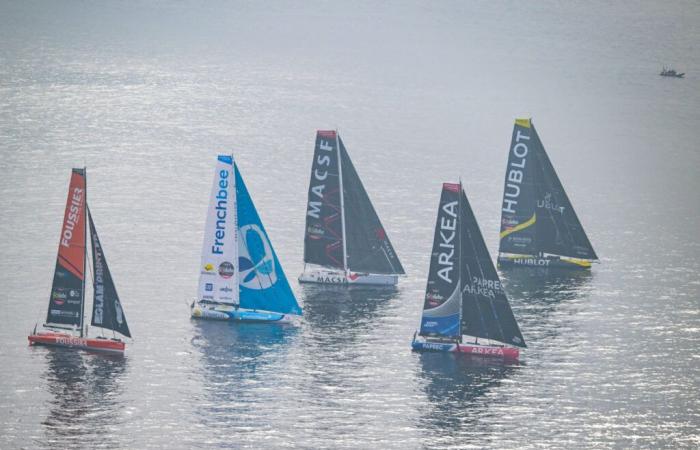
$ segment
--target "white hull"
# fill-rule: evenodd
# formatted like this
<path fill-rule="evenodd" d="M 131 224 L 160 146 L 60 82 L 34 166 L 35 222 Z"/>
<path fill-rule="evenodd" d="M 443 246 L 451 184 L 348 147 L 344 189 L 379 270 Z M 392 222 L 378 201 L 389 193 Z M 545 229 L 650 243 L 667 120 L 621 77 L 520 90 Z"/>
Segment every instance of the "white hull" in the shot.
<path fill-rule="evenodd" d="M 299 283 L 331 284 L 329 285 L 363 285 L 386 286 L 395 286 L 398 282 L 398 275 L 377 274 L 357 273 L 326 269 L 313 269 L 309 268 L 298 277 Z"/>

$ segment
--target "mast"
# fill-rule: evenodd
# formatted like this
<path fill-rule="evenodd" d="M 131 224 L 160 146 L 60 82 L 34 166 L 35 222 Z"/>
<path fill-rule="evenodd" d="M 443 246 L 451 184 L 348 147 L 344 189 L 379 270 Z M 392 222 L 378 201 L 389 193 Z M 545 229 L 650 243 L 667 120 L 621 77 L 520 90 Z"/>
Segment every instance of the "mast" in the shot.
<path fill-rule="evenodd" d="M 457 234 L 458 256 L 459 265 L 458 268 L 458 277 L 459 300 L 460 304 L 459 311 L 459 325 L 458 342 L 462 343 L 462 322 L 463 308 L 461 304 L 463 300 L 462 283 L 462 270 L 461 265 L 463 264 L 462 255 L 462 236 L 464 224 L 459 224 L 459 228 L 460 232 Z M 461 212 L 462 210 L 462 204 L 461 199 L 463 190 L 461 177 L 459 177 L 458 211 L 458 220 L 460 220 L 462 216 Z"/>
<path fill-rule="evenodd" d="M 87 200 L 87 180 L 86 165 L 83 169 L 84 185 L 85 185 L 84 200 L 83 225 L 85 230 L 83 242 L 83 269 L 82 292 L 82 296 L 80 318 L 80 337 L 84 337 L 84 311 L 85 301 L 86 279 L 87 247 L 87 217 L 88 213 Z"/>
<path fill-rule="evenodd" d="M 346 274 L 348 270 L 347 261 L 347 247 L 346 240 L 347 242 L 345 219 L 344 198 L 344 194 L 342 170 L 342 164 L 341 159 L 339 137 L 338 131 L 336 128 L 336 145 L 338 162 L 339 184 L 340 203 L 341 215 L 342 240 L 343 250 L 343 269 Z"/>

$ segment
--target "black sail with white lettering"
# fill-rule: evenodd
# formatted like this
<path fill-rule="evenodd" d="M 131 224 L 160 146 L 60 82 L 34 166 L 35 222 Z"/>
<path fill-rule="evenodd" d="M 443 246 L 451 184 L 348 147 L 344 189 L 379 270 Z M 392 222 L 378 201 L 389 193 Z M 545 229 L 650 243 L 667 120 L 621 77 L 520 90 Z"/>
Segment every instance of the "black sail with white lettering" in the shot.
<path fill-rule="evenodd" d="M 535 204 L 537 217 L 536 236 L 538 251 L 557 255 L 594 260 L 598 258 L 562 185 L 541 142 L 533 123 L 532 127 L 533 149 L 538 162 L 537 166 L 542 171 L 538 175 L 536 185 L 537 196 Z"/>
<path fill-rule="evenodd" d="M 309 187 L 308 196 L 304 245 L 304 262 L 334 268 L 344 269 L 343 231 L 342 225 L 337 142 L 336 132 L 319 130 L 317 134 Z"/>
<path fill-rule="evenodd" d="M 461 310 L 459 244 L 460 233 L 459 212 L 459 185 L 452 183 L 444 183 L 441 194 L 435 228 L 433 245 L 431 254 L 429 271 L 420 330 L 420 335 L 458 338 L 460 334 L 460 314 Z"/>
<path fill-rule="evenodd" d="M 537 253 L 535 225 L 536 221 L 535 209 L 536 201 L 536 181 L 535 170 L 537 166 L 537 162 L 533 155 L 531 130 L 529 126 L 529 120 L 516 120 L 513 132 L 505 178 L 502 211 L 499 251 L 503 253 L 524 254 L 531 255 Z"/>
<path fill-rule="evenodd" d="M 504 253 L 535 255 L 542 253 L 585 259 L 596 260 L 597 256 L 590 243 L 571 203 L 550 161 L 531 120 L 527 119 L 518 119 L 515 124 L 506 175 L 503 201 L 499 252 Z"/>
<path fill-rule="evenodd" d="M 384 228 L 354 167 L 342 142 L 339 137 L 344 202 L 347 261 L 348 268 L 355 272 L 361 272 L 381 274 L 404 274 L 404 270 L 400 262 Z"/>
<path fill-rule="evenodd" d="M 99 240 L 93 220 L 88 208 L 88 213 L 90 232 L 92 245 L 94 298 L 91 325 L 112 330 L 120 333 L 125 336 L 131 337 L 125 316 L 105 258 L 104 252 Z"/>
<path fill-rule="evenodd" d="M 461 333 L 465 335 L 494 340 L 520 347 L 525 347 L 525 343 L 484 241 L 477 222 L 466 196 L 460 186 L 459 212 L 460 232 L 460 250 L 461 258 L 460 271 L 462 300 Z"/>

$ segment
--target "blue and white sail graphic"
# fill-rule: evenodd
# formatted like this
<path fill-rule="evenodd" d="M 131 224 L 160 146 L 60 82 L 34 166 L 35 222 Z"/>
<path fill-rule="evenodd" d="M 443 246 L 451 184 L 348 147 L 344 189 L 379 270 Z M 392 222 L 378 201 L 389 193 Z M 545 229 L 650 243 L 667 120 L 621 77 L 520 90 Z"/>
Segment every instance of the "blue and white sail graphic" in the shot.
<path fill-rule="evenodd" d="M 289 314 L 301 315 L 302 312 L 291 289 L 286 276 L 281 266 L 238 169 L 237 165 L 234 164 L 237 203 L 239 255 L 239 273 L 240 307 L 245 309 L 260 310 Z"/>

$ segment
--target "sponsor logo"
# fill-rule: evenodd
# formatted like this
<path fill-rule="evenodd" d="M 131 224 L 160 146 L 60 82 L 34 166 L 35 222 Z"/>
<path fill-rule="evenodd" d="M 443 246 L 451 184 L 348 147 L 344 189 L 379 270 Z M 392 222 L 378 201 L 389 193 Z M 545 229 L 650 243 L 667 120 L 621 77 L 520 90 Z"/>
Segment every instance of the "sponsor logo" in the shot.
<path fill-rule="evenodd" d="M 218 270 L 219 276 L 226 279 L 230 278 L 234 275 L 235 269 L 232 263 L 227 261 L 223 261 L 219 266 Z"/>
<path fill-rule="evenodd" d="M 430 307 L 435 307 L 439 305 L 445 300 L 444 296 L 443 296 L 436 292 L 427 292 L 426 295 L 426 301 Z"/>
<path fill-rule="evenodd" d="M 213 272 L 214 270 L 214 265 L 210 263 L 208 263 L 204 266 L 204 270 L 207 272 Z"/>
<path fill-rule="evenodd" d="M 523 181 L 524 175 L 524 169 L 526 165 L 526 159 L 529 150 L 526 141 L 530 141 L 530 136 L 522 133 L 521 130 L 516 128 L 514 143 L 515 143 L 511 149 L 511 156 L 509 160 L 509 165 L 506 177 L 506 186 L 505 184 L 502 212 L 507 213 L 515 214 L 519 196 L 521 191 L 520 187 Z"/>
<path fill-rule="evenodd" d="M 233 290 L 233 289 L 227 286 L 224 286 L 219 289 L 220 292 L 232 292 Z"/>
<path fill-rule="evenodd" d="M 501 284 L 499 280 L 491 280 L 483 278 L 473 277 L 470 284 L 465 285 L 463 291 L 475 295 L 480 295 L 485 296 L 491 298 L 495 298 L 496 293 L 502 290 Z"/>
<path fill-rule="evenodd" d="M 205 291 L 213 291 L 213 284 L 211 283 L 206 283 L 205 286 Z"/>
<path fill-rule="evenodd" d="M 325 182 L 328 176 L 328 169 L 331 163 L 331 158 L 335 148 L 331 141 L 324 140 L 319 132 L 317 151 L 315 153 L 316 158 L 314 162 L 314 167 L 312 170 L 308 203 L 307 216 L 319 219 L 324 196 Z M 335 139 L 335 134 L 332 135 Z"/>
<path fill-rule="evenodd" d="M 65 303 L 67 297 L 65 293 L 61 291 L 55 291 L 57 290 L 53 291 L 51 296 L 52 300 L 56 305 L 61 306 Z"/>
<path fill-rule="evenodd" d="M 95 324 L 103 324 L 104 302 L 104 282 L 103 278 L 104 274 L 103 257 L 100 247 L 96 239 L 92 238 L 95 243 L 95 259 L 94 263 L 95 269 L 95 287 L 94 300 L 95 304 L 93 318 Z"/>
<path fill-rule="evenodd" d="M 330 284 L 347 284 L 348 280 L 344 277 L 338 276 L 320 276 L 316 279 L 319 283 Z"/>
<path fill-rule="evenodd" d="M 455 243 L 457 220 L 457 215 L 458 201 L 453 201 L 443 205 L 442 210 L 446 215 L 441 215 L 439 223 L 440 228 L 439 233 L 439 243 L 438 264 L 439 268 L 437 272 L 438 276 L 446 282 L 452 284 L 451 274 L 454 267 Z"/>
<path fill-rule="evenodd" d="M 247 244 L 239 247 L 240 254 L 239 259 L 239 281 L 240 285 L 248 289 L 261 290 L 266 289 L 274 285 L 277 281 L 277 276 L 273 252 L 270 243 L 261 228 L 256 224 L 248 224 L 239 228 L 240 239 Z"/>
<path fill-rule="evenodd" d="M 512 260 L 514 264 L 534 266 L 548 266 L 551 261 L 547 259 L 529 258 L 517 258 Z"/>
<path fill-rule="evenodd" d="M 229 170 L 223 169 L 219 171 L 219 179 L 214 188 L 218 187 L 218 191 L 215 197 L 216 204 L 215 208 L 216 222 L 214 233 L 214 242 L 211 248 L 211 253 L 214 254 L 222 255 L 224 250 L 224 239 L 226 235 L 226 222 L 228 211 L 227 209 L 228 205 L 229 181 L 228 179 L 230 174 Z"/>
<path fill-rule="evenodd" d="M 551 193 L 546 193 L 543 200 L 537 200 L 537 207 L 554 211 L 559 213 L 563 215 L 564 207 L 559 206 L 553 201 Z"/>
<path fill-rule="evenodd" d="M 61 236 L 61 245 L 68 248 L 72 239 L 75 228 L 79 222 L 82 210 L 83 196 L 83 188 L 74 187 L 72 195 L 66 211 L 66 216 Z"/>
<path fill-rule="evenodd" d="M 62 345 L 72 346 L 87 347 L 87 340 L 79 338 L 69 337 L 57 337 L 56 340 L 57 344 Z"/>
<path fill-rule="evenodd" d="M 69 296 L 75 298 L 80 296 L 80 292 L 76 290 L 72 289 L 69 292 Z"/>
<path fill-rule="evenodd" d="M 312 224 L 307 227 L 307 234 L 310 239 L 316 240 L 321 239 L 321 238 L 325 233 L 325 232 L 322 227 L 316 224 Z"/>
<path fill-rule="evenodd" d="M 455 344 L 449 344 L 427 343 L 427 342 L 422 344 L 422 347 L 427 350 L 446 351 L 450 350 L 454 345 Z"/>

